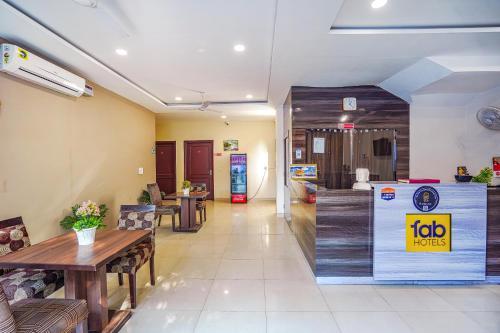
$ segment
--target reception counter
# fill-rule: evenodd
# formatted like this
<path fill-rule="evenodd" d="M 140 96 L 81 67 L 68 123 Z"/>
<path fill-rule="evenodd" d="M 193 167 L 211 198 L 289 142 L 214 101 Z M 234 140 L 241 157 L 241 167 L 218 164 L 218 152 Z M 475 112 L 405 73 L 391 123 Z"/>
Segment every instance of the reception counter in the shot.
<path fill-rule="evenodd" d="M 422 191 L 419 204 L 413 202 L 416 191 L 426 184 L 383 184 L 370 191 L 342 190 L 327 189 L 305 181 L 292 181 L 290 185 L 291 195 L 291 218 L 290 225 L 319 283 L 414 283 L 434 281 L 455 281 L 465 283 L 476 281 L 495 280 L 500 277 L 500 188 L 488 188 L 480 184 L 429 184 L 437 193 L 437 199 Z M 422 232 L 414 240 L 410 237 L 416 228 Z M 437 246 L 446 240 L 444 248 Z M 415 242 L 416 248 L 412 248 L 410 241 Z M 435 248 L 428 248 L 427 240 Z M 436 207 L 428 206 L 435 203 Z M 315 194 L 315 200 L 310 199 Z M 445 227 L 447 234 L 443 235 Z M 382 195 L 383 188 L 386 193 Z"/>

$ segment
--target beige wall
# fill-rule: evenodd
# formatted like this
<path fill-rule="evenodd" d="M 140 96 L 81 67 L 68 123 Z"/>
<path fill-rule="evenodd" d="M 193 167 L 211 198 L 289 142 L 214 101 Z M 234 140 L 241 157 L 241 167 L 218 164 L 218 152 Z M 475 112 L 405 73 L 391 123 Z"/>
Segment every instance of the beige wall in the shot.
<path fill-rule="evenodd" d="M 492 158 L 500 155 L 500 131 L 487 130 L 477 121 L 476 116 L 478 110 L 486 106 L 500 106 L 500 87 L 487 92 L 473 95 L 455 94 L 440 94 L 413 96 L 413 101 L 410 107 L 410 176 L 416 178 L 439 178 L 443 182 L 455 182 L 456 166 L 466 166 L 472 175 L 476 175 L 484 167 L 492 167 Z M 500 185 L 500 178 L 493 178 L 493 185 Z"/>
<path fill-rule="evenodd" d="M 184 177 L 184 156 L 183 145 L 185 140 L 214 140 L 214 154 L 222 152 L 222 156 L 214 156 L 214 167 L 215 199 L 230 198 L 229 159 L 230 152 L 223 152 L 223 139 L 239 139 L 239 153 L 248 153 L 248 195 L 253 197 L 263 177 L 264 181 L 261 189 L 256 198 L 267 199 L 276 197 L 275 150 L 275 127 L 274 120 L 260 121 L 230 121 L 230 125 L 226 126 L 222 120 L 170 119 L 159 116 L 156 121 L 156 140 L 161 141 L 176 141 L 177 173 L 177 186 L 179 190 Z M 268 170 L 263 169 L 267 166 Z"/>
<path fill-rule="evenodd" d="M 134 203 L 144 185 L 155 179 L 154 156 L 151 152 L 155 139 L 155 118 L 153 113 L 94 84 L 96 96 L 75 98 L 62 95 L 0 73 L 0 219 L 23 215 L 32 241 L 38 242 L 63 232 L 58 223 L 72 205 L 83 200 L 90 199 L 109 205 L 110 213 L 106 221 L 110 227 L 115 225 L 119 204 Z M 144 167 L 144 175 L 137 175 L 138 167 Z"/>

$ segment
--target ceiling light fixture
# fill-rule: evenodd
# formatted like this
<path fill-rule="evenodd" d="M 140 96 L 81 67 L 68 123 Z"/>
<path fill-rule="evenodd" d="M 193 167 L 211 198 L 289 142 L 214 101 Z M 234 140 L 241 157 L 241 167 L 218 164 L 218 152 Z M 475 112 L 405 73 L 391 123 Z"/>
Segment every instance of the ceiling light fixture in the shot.
<path fill-rule="evenodd" d="M 72 0 L 76 3 L 80 5 L 85 7 L 96 8 L 97 6 L 97 0 Z"/>
<path fill-rule="evenodd" d="M 247 94 L 245 97 L 248 99 L 252 99 L 253 97 L 253 95 L 251 94 Z"/>
<path fill-rule="evenodd" d="M 126 56 L 128 54 L 127 50 L 120 48 L 119 48 L 115 50 L 116 53 L 121 56 Z"/>
<path fill-rule="evenodd" d="M 176 96 L 175 99 L 175 101 L 181 101 L 184 99 L 182 97 L 178 96 Z"/>
<path fill-rule="evenodd" d="M 386 5 L 387 4 L 387 0 L 375 0 L 371 3 L 371 7 L 375 9 L 381 8 L 382 7 Z"/>
<path fill-rule="evenodd" d="M 222 120 L 223 119 L 226 119 L 228 117 L 225 115 L 221 115 Z"/>
<path fill-rule="evenodd" d="M 347 121 L 348 117 L 347 115 L 343 115 L 340 119 L 341 122 L 343 122 Z"/>
<path fill-rule="evenodd" d="M 245 51 L 246 48 L 245 45 L 241 44 L 236 44 L 235 46 L 234 44 L 234 48 L 233 46 L 234 51 L 238 52 L 242 52 Z"/>

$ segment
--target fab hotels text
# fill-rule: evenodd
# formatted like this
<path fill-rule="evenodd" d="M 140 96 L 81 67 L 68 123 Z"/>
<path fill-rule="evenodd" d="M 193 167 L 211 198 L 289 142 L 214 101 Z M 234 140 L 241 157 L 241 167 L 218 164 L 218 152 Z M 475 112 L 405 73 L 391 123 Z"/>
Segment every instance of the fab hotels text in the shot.
<path fill-rule="evenodd" d="M 451 252 L 451 214 L 406 214 L 406 252 Z"/>

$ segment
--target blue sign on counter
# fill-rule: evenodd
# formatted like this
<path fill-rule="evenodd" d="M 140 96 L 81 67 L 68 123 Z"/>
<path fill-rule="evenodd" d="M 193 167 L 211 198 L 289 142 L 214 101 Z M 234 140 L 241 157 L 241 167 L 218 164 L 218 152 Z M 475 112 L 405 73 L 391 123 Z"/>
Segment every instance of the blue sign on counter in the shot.
<path fill-rule="evenodd" d="M 430 186 L 420 186 L 415 192 L 413 196 L 413 202 L 415 207 L 419 210 L 423 212 L 429 212 L 433 210 L 438 206 L 439 202 L 439 196 L 438 191 L 434 188 Z"/>
<path fill-rule="evenodd" d="M 395 199 L 395 189 L 390 187 L 386 187 L 381 189 L 381 199 L 388 201 Z"/>

